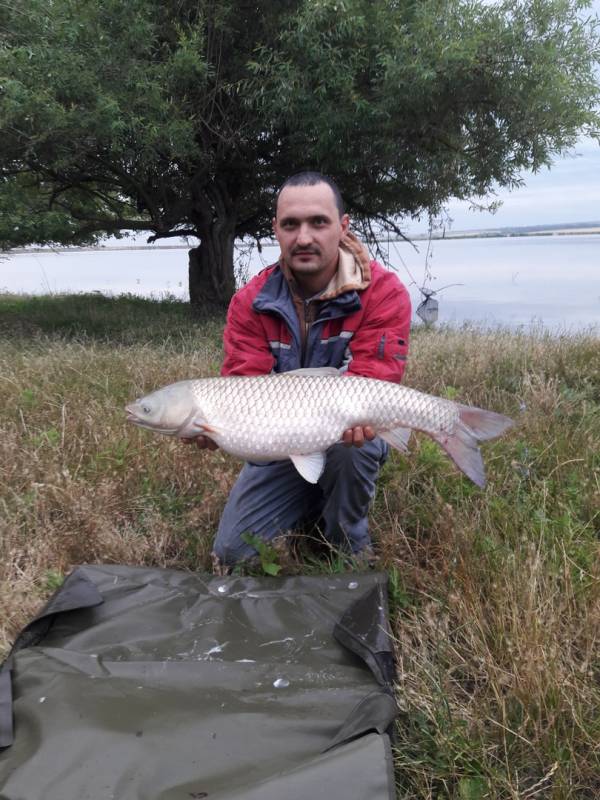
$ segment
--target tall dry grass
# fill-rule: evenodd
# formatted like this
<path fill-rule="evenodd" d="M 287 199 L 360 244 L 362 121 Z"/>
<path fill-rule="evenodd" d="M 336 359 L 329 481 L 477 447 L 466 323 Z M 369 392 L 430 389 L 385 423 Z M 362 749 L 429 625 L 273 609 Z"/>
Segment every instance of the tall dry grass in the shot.
<path fill-rule="evenodd" d="M 415 330 L 406 382 L 418 389 L 504 412 L 518 419 L 512 434 L 483 448 L 489 483 L 484 491 L 468 483 L 429 439 L 413 441 L 410 457 L 393 456 L 383 471 L 370 520 L 382 567 L 389 572 L 398 663 L 397 695 L 401 711 L 395 746 L 399 798 L 520 799 L 600 798 L 600 338 L 593 332 L 569 336 L 468 329 Z M 217 373 L 220 360 L 222 318 L 197 321 L 181 303 L 93 297 L 33 298 L 0 298 L 0 647 L 6 651 L 12 638 L 75 563 L 102 561 L 208 570 L 212 537 L 239 464 L 221 452 L 207 453 L 131 427 L 124 420 L 123 403 L 151 388 L 192 375 Z M 333 568 L 325 560 L 317 569 Z"/>
<path fill-rule="evenodd" d="M 397 746 L 399 792 L 401 797 L 512 798 L 598 798 L 600 792 L 600 341 L 595 335 L 551 336 L 540 331 L 530 334 L 467 330 L 420 334 L 414 342 L 407 382 L 423 390 L 510 413 L 518 422 L 513 434 L 485 449 L 489 485 L 481 492 L 455 476 L 449 464 L 429 442 L 422 443 L 411 462 L 391 470 L 374 512 L 394 582 L 399 610 L 395 622 L 399 675 L 398 697 L 404 713 Z"/>

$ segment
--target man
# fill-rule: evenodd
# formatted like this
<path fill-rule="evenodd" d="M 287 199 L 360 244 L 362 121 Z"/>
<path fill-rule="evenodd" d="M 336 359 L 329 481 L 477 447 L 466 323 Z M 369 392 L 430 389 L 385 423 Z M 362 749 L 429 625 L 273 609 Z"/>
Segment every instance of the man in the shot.
<path fill-rule="evenodd" d="M 225 356 L 221 375 L 258 375 L 310 367 L 334 366 L 347 374 L 400 382 L 407 355 L 411 309 L 408 293 L 397 277 L 369 258 L 366 249 L 350 231 L 339 190 L 331 178 L 308 171 L 289 178 L 279 191 L 273 229 L 281 250 L 279 262 L 263 270 L 232 297 L 224 333 Z M 388 447 L 368 425 L 344 431 L 341 442 L 328 450 L 325 470 L 315 486 L 303 480 L 290 460 L 244 466 L 225 506 L 214 544 L 215 568 L 219 569 L 256 555 L 255 550 L 240 537 L 247 532 L 268 540 L 308 519 L 320 519 L 327 541 L 361 561 L 372 553 L 367 517 L 380 467 L 387 458 Z M 196 439 L 198 446 L 213 449 L 217 446 L 204 436 Z"/>

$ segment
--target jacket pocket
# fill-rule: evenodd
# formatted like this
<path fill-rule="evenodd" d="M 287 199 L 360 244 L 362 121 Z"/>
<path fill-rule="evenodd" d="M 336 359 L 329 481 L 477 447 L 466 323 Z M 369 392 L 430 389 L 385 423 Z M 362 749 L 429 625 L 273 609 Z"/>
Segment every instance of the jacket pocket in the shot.
<path fill-rule="evenodd" d="M 375 358 L 382 360 L 388 360 L 392 359 L 402 361 L 406 361 L 408 352 L 408 343 L 402 334 L 394 329 L 387 329 L 379 335 L 376 346 Z"/>

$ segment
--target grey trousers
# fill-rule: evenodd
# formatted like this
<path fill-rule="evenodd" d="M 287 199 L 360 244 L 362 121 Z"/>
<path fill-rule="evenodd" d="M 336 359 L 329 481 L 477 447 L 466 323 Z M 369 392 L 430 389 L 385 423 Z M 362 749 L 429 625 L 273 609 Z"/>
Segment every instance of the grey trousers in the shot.
<path fill-rule="evenodd" d="M 310 484 L 301 477 L 290 460 L 260 464 L 245 463 L 226 503 L 212 549 L 222 565 L 230 565 L 256 555 L 254 548 L 240 539 L 242 534 L 248 532 L 268 540 L 305 522 L 321 521 L 325 537 L 335 547 L 357 554 L 370 544 L 367 516 L 380 468 L 387 459 L 388 445 L 378 437 L 359 448 L 335 444 L 327 452 L 325 469 L 317 485 Z"/>

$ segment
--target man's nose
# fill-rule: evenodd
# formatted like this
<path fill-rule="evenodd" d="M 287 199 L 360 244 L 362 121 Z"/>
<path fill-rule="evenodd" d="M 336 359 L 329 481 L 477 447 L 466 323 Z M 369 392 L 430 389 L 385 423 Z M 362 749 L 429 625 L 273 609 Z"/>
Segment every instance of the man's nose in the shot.
<path fill-rule="evenodd" d="M 297 238 L 297 244 L 300 245 L 310 244 L 312 241 L 312 233 L 310 229 L 310 226 L 306 224 L 302 224 L 299 228 Z"/>

